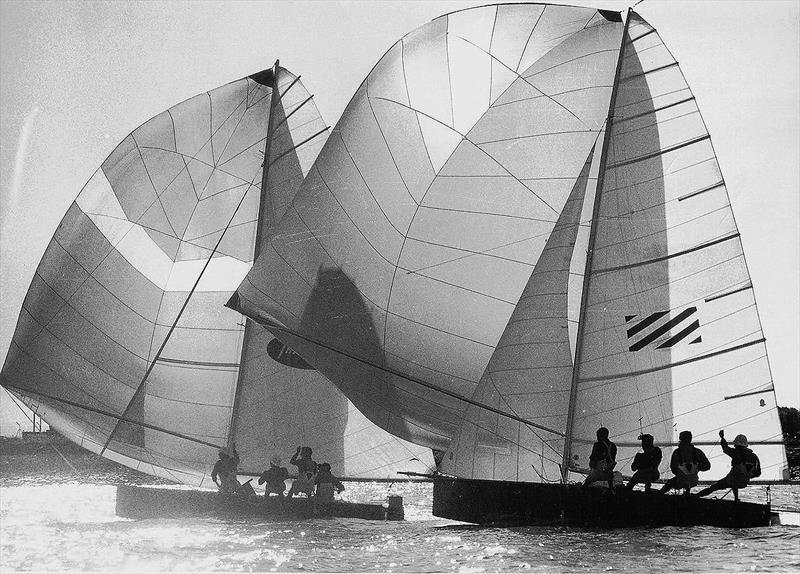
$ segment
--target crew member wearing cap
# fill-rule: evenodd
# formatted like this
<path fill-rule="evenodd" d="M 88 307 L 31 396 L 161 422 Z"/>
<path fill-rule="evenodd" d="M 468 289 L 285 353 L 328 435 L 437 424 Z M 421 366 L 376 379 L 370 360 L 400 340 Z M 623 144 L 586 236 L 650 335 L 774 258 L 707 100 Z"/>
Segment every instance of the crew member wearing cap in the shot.
<path fill-rule="evenodd" d="M 214 483 L 218 486 L 220 494 L 235 494 L 240 485 L 237 479 L 237 470 L 239 462 L 239 456 L 234 445 L 231 447 L 224 447 L 219 452 L 219 459 L 215 464 L 212 470 L 211 477 Z"/>
<path fill-rule="evenodd" d="M 729 447 L 724 435 L 724 430 L 719 430 L 721 448 L 731 459 L 731 470 L 725 477 L 697 493 L 698 496 L 705 496 L 715 491 L 729 488 L 733 490 L 734 498 L 738 502 L 738 489 L 747 487 L 751 478 L 759 477 L 761 473 L 760 461 L 753 451 L 748 448 L 747 436 L 740 434 L 733 440 L 734 448 Z"/>
<path fill-rule="evenodd" d="M 649 492 L 651 487 L 652 482 L 657 481 L 660 475 L 658 468 L 662 458 L 662 452 L 660 448 L 654 446 L 654 437 L 649 434 L 643 434 L 638 437 L 641 441 L 643 452 L 637 453 L 634 458 L 631 467 L 635 472 L 626 486 L 627 490 L 632 490 L 635 485 L 641 483 L 645 485 L 645 492 Z"/>

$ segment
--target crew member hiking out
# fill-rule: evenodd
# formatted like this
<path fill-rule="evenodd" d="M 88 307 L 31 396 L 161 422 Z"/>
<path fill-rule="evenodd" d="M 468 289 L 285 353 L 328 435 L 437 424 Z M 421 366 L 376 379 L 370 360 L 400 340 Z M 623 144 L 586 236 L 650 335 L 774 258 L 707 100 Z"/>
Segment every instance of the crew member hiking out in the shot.
<path fill-rule="evenodd" d="M 665 483 L 660 492 L 665 493 L 672 489 L 683 489 L 685 495 L 689 495 L 691 488 L 697 485 L 699 480 L 698 472 L 710 470 L 711 465 L 704 453 L 692 444 L 692 432 L 683 430 L 679 435 L 679 444 L 672 454 L 670 464 L 670 468 L 674 476 Z"/>
<path fill-rule="evenodd" d="M 311 459 L 312 449 L 307 446 L 302 447 L 298 446 L 295 454 L 291 457 L 290 463 L 298 467 L 298 476 L 294 481 L 288 493 L 288 497 L 291 498 L 296 494 L 303 492 L 310 498 L 313 494 L 314 490 L 314 477 L 317 471 L 317 463 Z"/>
<path fill-rule="evenodd" d="M 344 486 L 336 477 L 332 475 L 330 464 L 325 462 L 320 464 L 315 478 L 316 492 L 314 499 L 316 512 L 328 513 L 334 501 L 334 491 L 339 494 L 344 490 Z"/>
<path fill-rule="evenodd" d="M 596 432 L 597 440 L 593 446 L 589 461 L 590 470 L 584 482 L 584 486 L 588 486 L 594 482 L 603 481 L 608 483 L 609 488 L 613 490 L 613 470 L 616 464 L 617 446 L 609 440 L 609 433 L 608 429 L 604 427 L 600 427 Z"/>
<path fill-rule="evenodd" d="M 212 470 L 211 476 L 212 480 L 218 487 L 220 494 L 227 495 L 231 495 L 236 493 L 240 485 L 237 479 L 237 472 L 239 461 L 239 456 L 234 445 L 231 447 L 225 447 L 219 451 L 219 459 L 215 464 Z"/>
<path fill-rule="evenodd" d="M 724 435 L 724 430 L 719 430 L 720 444 L 725 454 L 731 457 L 731 469 L 725 477 L 697 493 L 698 496 L 705 496 L 715 491 L 730 488 L 733 492 L 735 501 L 739 501 L 738 490 L 748 486 L 750 479 L 760 476 L 761 472 L 760 461 L 753 451 L 748 448 L 748 441 L 745 435 L 737 435 L 733 442 L 734 448 L 729 447 Z"/>
<path fill-rule="evenodd" d="M 660 474 L 658 468 L 662 458 L 662 453 L 660 448 L 654 446 L 654 437 L 649 434 L 643 434 L 638 438 L 641 440 L 643 452 L 637 453 L 634 458 L 631 467 L 635 472 L 626 486 L 627 490 L 632 490 L 636 484 L 641 483 L 645 485 L 645 492 L 649 492 L 651 488 L 651 484 L 659 478 Z"/>

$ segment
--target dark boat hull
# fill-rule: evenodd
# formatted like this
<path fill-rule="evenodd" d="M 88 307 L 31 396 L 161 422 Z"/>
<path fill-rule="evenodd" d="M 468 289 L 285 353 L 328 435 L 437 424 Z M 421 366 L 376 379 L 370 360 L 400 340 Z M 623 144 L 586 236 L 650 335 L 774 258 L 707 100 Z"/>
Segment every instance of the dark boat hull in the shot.
<path fill-rule="evenodd" d="M 611 493 L 595 488 L 583 488 L 577 485 L 545 484 L 442 478 L 435 478 L 433 490 L 433 514 L 438 517 L 485 525 L 555 525 L 622 527 L 645 526 L 679 526 L 706 525 L 724 527 L 747 527 L 766 526 L 770 524 L 771 512 L 769 505 L 679 495 L 664 495 L 640 491 Z"/>
<path fill-rule="evenodd" d="M 211 491 L 119 485 L 117 489 L 116 514 L 122 517 L 138 519 L 196 516 L 206 515 L 261 518 L 269 520 L 291 520 L 321 517 L 335 517 L 358 518 L 370 520 L 404 520 L 402 497 L 390 497 L 387 505 L 337 501 L 327 504 L 319 504 L 312 498 L 286 498 L 282 500 L 277 497 L 246 499 L 233 496 L 225 497 Z"/>

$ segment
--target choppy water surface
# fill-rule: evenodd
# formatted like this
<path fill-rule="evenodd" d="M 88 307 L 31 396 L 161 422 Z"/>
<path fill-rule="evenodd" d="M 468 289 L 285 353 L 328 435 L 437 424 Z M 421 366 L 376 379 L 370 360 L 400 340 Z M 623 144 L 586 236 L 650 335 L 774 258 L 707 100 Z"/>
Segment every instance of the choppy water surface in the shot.
<path fill-rule="evenodd" d="M 258 520 L 184 519 L 132 520 L 115 517 L 115 487 L 107 485 L 114 477 L 95 476 L 58 485 L 56 478 L 5 477 L 0 481 L 0 571 L 171 571 L 448 572 L 487 572 L 510 571 L 549 572 L 800 571 L 800 528 L 783 526 L 743 530 L 720 529 L 711 527 L 601 530 L 554 528 L 478 528 L 438 519 L 430 515 L 431 489 L 428 484 L 348 484 L 347 499 L 378 500 L 390 493 L 404 495 L 407 518 L 406 522 L 376 522 L 353 519 L 322 519 L 273 523 Z M 800 491 L 797 487 L 773 487 L 774 506 L 798 506 Z"/>

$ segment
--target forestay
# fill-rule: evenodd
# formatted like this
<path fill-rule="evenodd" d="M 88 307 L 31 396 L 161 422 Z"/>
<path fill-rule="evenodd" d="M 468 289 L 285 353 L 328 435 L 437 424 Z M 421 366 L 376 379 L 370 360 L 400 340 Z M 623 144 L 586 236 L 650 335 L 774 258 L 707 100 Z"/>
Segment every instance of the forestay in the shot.
<path fill-rule="evenodd" d="M 372 421 L 400 437 L 441 450 L 448 446 L 490 359 L 605 121 L 622 31 L 618 15 L 585 8 L 525 4 L 490 6 L 465 10 L 437 18 L 399 41 L 382 57 L 355 94 L 283 219 L 238 291 L 237 308 L 256 319 L 330 378 Z"/>
<path fill-rule="evenodd" d="M 241 316 L 223 306 L 252 263 L 255 241 L 291 200 L 328 134 L 325 124 L 299 78 L 279 66 L 186 100 L 143 124 L 118 145 L 85 186 L 61 222 L 40 263 L 25 300 L 2 375 L 2 383 L 20 396 L 55 429 L 87 448 L 142 471 L 184 483 L 207 486 L 217 450 L 238 434 L 243 470 L 261 471 L 272 453 L 290 455 L 298 444 L 311 444 L 342 474 L 384 477 L 409 468 L 408 458 L 417 457 L 430 464 L 430 452 L 406 446 L 368 423 L 334 387 L 315 371 L 299 370 L 266 354 L 270 347 L 256 335 L 247 343 L 246 368 L 240 370 L 244 332 Z M 261 194 L 265 147 L 272 176 Z M 238 383 L 240 391 L 237 412 L 233 412 Z"/>

